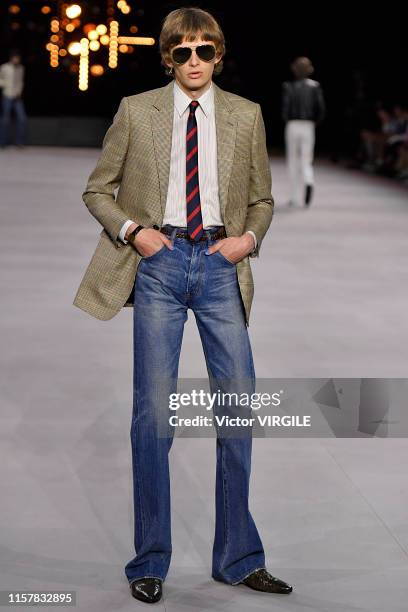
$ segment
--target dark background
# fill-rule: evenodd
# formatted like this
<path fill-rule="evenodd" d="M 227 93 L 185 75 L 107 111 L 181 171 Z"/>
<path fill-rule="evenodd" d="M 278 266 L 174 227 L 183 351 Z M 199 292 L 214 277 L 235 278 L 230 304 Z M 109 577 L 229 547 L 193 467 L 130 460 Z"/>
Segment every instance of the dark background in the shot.
<path fill-rule="evenodd" d="M 401 9 L 381 7 L 377 13 L 373 3 L 331 4 L 322 9 L 315 4 L 250 2 L 245 5 L 230 1 L 201 1 L 192 3 L 128 0 L 133 9 L 130 16 L 122 16 L 124 34 L 129 32 L 129 26 L 135 22 L 139 29 L 137 35 L 154 37 L 158 41 L 162 20 L 169 11 L 182 6 L 198 6 L 211 12 L 220 23 L 225 35 L 227 51 L 223 73 L 213 79 L 219 86 L 261 103 L 270 145 L 282 146 L 283 125 L 280 120 L 281 83 L 290 77 L 289 64 L 296 55 L 308 55 L 316 67 L 313 77 L 322 83 L 327 103 L 327 117 L 320 129 L 319 147 L 331 151 L 346 149 L 356 137 L 359 128 L 375 126 L 376 120 L 374 108 L 380 102 L 386 105 L 407 102 L 407 20 Z M 27 70 L 24 98 L 29 116 L 88 116 L 112 118 L 122 97 L 164 85 L 169 81 L 160 63 L 158 44 L 152 47 L 136 47 L 133 55 L 121 54 L 118 70 L 110 70 L 101 78 L 90 77 L 88 92 L 80 92 L 77 87 L 77 77 L 61 67 L 56 70 L 49 67 L 49 57 L 44 45 L 48 40 L 50 15 L 42 15 L 39 8 L 47 3 L 53 9 L 57 3 L 43 0 L 10 1 L 1 2 L 0 63 L 7 61 L 9 47 L 19 47 Z M 105 10 L 105 1 L 87 2 L 90 16 L 93 10 Z M 17 17 L 7 11 L 10 4 L 17 4 L 22 8 Z M 18 30 L 12 30 L 11 21 L 19 22 Z M 99 22 L 96 14 L 89 20 Z"/>

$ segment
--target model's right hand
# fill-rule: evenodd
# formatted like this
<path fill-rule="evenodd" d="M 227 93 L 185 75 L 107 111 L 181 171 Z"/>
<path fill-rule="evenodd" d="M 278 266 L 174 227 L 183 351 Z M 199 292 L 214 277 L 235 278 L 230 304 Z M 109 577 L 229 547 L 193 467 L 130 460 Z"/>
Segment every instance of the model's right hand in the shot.
<path fill-rule="evenodd" d="M 137 233 L 133 244 L 141 255 L 144 257 L 149 257 L 153 255 L 161 249 L 164 243 L 171 251 L 173 248 L 171 241 L 162 233 L 158 230 L 151 228 L 144 228 Z"/>

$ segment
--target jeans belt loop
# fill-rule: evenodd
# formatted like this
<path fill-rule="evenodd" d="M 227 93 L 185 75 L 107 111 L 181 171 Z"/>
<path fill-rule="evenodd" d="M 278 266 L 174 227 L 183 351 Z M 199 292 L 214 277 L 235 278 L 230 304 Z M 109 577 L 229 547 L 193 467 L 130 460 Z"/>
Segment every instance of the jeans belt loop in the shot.
<path fill-rule="evenodd" d="M 170 239 L 172 246 L 174 246 L 174 242 L 177 231 L 177 227 L 174 227 L 172 230 L 171 234 Z"/>
<path fill-rule="evenodd" d="M 208 249 L 211 245 L 212 236 L 210 230 L 204 230 L 204 231 L 206 235 L 207 241 L 207 245 L 205 250 L 205 254 L 209 255 L 208 250 Z"/>

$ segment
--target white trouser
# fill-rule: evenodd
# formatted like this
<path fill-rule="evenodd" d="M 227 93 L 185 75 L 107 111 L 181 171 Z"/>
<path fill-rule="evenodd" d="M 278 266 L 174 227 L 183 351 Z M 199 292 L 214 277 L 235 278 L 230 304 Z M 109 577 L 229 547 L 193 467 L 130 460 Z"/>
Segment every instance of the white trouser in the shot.
<path fill-rule="evenodd" d="M 304 190 L 305 185 L 313 185 L 314 181 L 313 164 L 315 137 L 315 122 L 308 120 L 289 120 L 285 126 L 285 133 L 286 155 L 290 184 L 290 198 L 293 204 L 303 204 Z"/>

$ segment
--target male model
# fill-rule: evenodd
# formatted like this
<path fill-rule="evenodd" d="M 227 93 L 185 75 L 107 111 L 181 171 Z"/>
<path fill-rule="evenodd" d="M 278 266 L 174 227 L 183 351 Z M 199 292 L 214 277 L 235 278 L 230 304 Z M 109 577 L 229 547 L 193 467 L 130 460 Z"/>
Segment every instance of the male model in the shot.
<path fill-rule="evenodd" d="M 27 119 L 22 94 L 24 86 L 24 75 L 25 71 L 24 67 L 21 63 L 21 55 L 16 51 L 10 52 L 9 61 L 0 66 L 0 88 L 2 88 L 2 111 L 0 129 L 0 147 L 6 147 L 8 140 L 8 135 L 12 111 L 14 111 L 16 123 L 15 144 L 19 147 L 23 147 L 25 143 L 26 129 Z"/>
<path fill-rule="evenodd" d="M 291 65 L 295 80 L 283 83 L 282 106 L 282 117 L 285 124 L 285 139 L 287 163 L 291 193 L 289 204 L 300 205 L 303 201 L 305 206 L 310 206 L 313 194 L 314 180 L 313 163 L 315 139 L 315 125 L 323 120 L 325 113 L 325 104 L 322 89 L 318 82 L 309 78 L 314 70 L 312 63 L 307 57 L 297 57 Z"/>
<path fill-rule="evenodd" d="M 111 319 L 123 306 L 134 305 L 134 393 L 131 432 L 135 516 L 134 533 L 136 556 L 127 563 L 125 571 L 133 597 L 150 603 L 160 600 L 172 553 L 168 456 L 173 438 L 157 434 L 162 408 L 159 398 L 176 391 L 180 350 L 188 307 L 194 312 L 204 350 L 209 377 L 224 381 L 248 381 L 252 390 L 255 374 L 247 328 L 254 287 L 248 258 L 258 255 L 261 242 L 272 220 L 271 176 L 260 105 L 221 89 L 212 81 L 213 72 L 220 72 L 225 49 L 222 31 L 212 15 L 198 8 L 183 8 L 172 11 L 164 21 L 160 37 L 162 63 L 174 78 L 167 86 L 124 98 L 104 140 L 102 154 L 82 196 L 88 208 L 104 227 L 99 243 L 73 303 L 101 320 Z M 267 573 L 263 546 L 248 506 L 251 453 L 251 435 L 233 439 L 217 435 L 216 520 L 212 562 L 212 578 L 231 585 L 244 584 L 256 590 L 288 594 L 293 587 Z M 116 201 L 112 192 L 119 185 Z"/>

